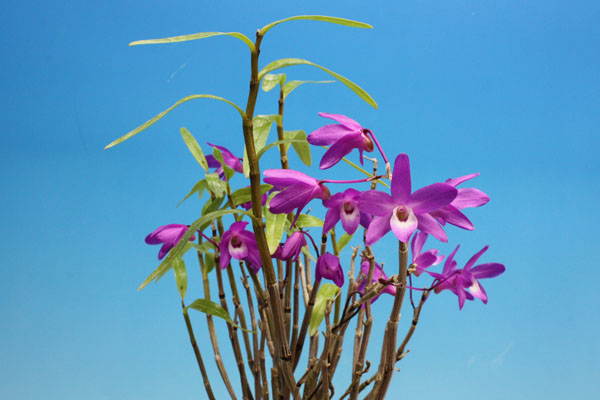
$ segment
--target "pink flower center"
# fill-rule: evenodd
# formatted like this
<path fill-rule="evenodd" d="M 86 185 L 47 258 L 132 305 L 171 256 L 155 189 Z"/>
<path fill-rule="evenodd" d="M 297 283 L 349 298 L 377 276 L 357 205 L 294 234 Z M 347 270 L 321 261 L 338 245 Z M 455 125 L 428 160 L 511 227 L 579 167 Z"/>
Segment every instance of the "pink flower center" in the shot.
<path fill-rule="evenodd" d="M 237 248 L 241 247 L 242 245 L 242 243 L 237 236 L 235 236 L 231 239 L 231 243 L 232 247 Z"/>
<path fill-rule="evenodd" d="M 343 208 L 345 213 L 348 214 L 352 214 L 354 210 L 354 205 L 349 202 L 345 202 Z"/>

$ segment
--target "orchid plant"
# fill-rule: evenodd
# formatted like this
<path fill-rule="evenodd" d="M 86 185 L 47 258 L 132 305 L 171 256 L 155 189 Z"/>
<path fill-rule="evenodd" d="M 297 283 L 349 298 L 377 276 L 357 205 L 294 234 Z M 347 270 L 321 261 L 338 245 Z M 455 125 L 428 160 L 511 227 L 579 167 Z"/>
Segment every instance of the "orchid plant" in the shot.
<path fill-rule="evenodd" d="M 374 133 L 348 116 L 321 112 L 319 116 L 334 120 L 311 133 L 284 130 L 284 104 L 288 95 L 306 81 L 287 81 L 287 75 L 271 72 L 293 65 L 309 65 L 320 69 L 342 83 L 375 109 L 376 103 L 367 92 L 342 75 L 306 60 L 293 58 L 273 61 L 259 70 L 259 57 L 262 38 L 276 25 L 293 20 L 314 20 L 359 28 L 371 28 L 369 24 L 340 18 L 321 16 L 297 16 L 271 23 L 258 30 L 254 41 L 238 32 L 211 32 L 135 42 L 131 45 L 180 42 L 226 34 L 242 41 L 250 48 L 250 88 L 245 109 L 222 97 L 206 94 L 189 95 L 106 147 L 111 148 L 152 125 L 177 106 L 194 99 L 211 98 L 233 105 L 242 119 L 245 148 L 241 158 L 222 145 L 207 143 L 212 154 L 206 154 L 188 129 L 181 128 L 181 137 L 205 173 L 183 200 L 196 195 L 203 203 L 198 220 L 182 224 L 162 225 L 146 237 L 146 244 L 162 244 L 157 258 L 162 261 L 139 288 L 159 279 L 172 268 L 181 299 L 182 313 L 208 398 L 216 399 L 205 363 L 206 353 L 212 353 L 223 385 L 232 399 L 309 399 L 350 398 L 383 399 L 387 393 L 396 364 L 406 356 L 408 344 L 418 324 L 420 313 L 429 296 L 447 290 L 457 296 L 460 309 L 475 297 L 487 304 L 488 296 L 478 280 L 498 276 L 506 270 L 502 264 L 489 262 L 473 266 L 489 247 L 475 254 L 462 269 L 457 269 L 456 250 L 446 257 L 434 248 L 423 251 L 429 237 L 447 243 L 446 223 L 468 230 L 475 229 L 463 211 L 486 204 L 490 198 L 479 189 L 457 187 L 478 174 L 437 182 L 413 191 L 409 158 L 404 152 L 389 160 Z M 291 168 L 288 153 L 292 148 L 304 164 L 311 166 L 311 145 L 318 151 L 326 148 L 319 164 L 320 169 L 339 168 L 341 160 L 355 169 L 360 176 L 344 180 L 319 179 L 319 170 L 309 175 Z M 377 300 L 383 293 L 394 297 L 384 331 L 380 359 L 367 360 L 367 350 L 374 324 L 373 307 L 379 307 Z M 196 252 L 202 275 L 204 293 L 188 304 L 186 263 L 183 256 L 188 252 Z M 265 92 L 279 88 L 278 114 L 254 115 L 260 86 Z M 398 242 L 398 265 L 384 265 L 385 257 L 376 255 L 378 243 L 386 234 Z M 210 345 L 198 344 L 189 311 L 204 312 Z M 411 292 L 412 322 L 402 341 L 398 326 L 407 291 Z M 279 150 L 280 167 L 260 171 L 259 160 L 264 153 Z M 231 345 L 235 363 L 224 362 L 220 348 L 224 339 Z M 352 363 L 347 369 L 339 363 L 342 351 L 352 349 Z M 359 163 L 372 162 L 372 174 L 347 158 L 356 158 L 357 153 Z M 341 390 L 334 388 L 341 381 L 338 372 L 346 375 L 348 384 Z M 269 130 L 276 123 L 277 138 L 269 143 Z M 421 291 L 420 301 L 414 305 L 412 291 Z M 228 329 L 227 340 L 217 334 L 218 329 Z M 426 280 L 426 284 L 413 284 L 413 277 Z M 353 244 L 346 258 L 341 251 Z M 442 272 L 433 270 L 445 260 Z M 218 302 L 214 302 L 214 286 L 218 291 Z M 371 159 L 363 153 L 379 154 Z M 338 239 L 336 229 L 344 232 Z M 353 339 L 353 346 L 343 343 Z"/>

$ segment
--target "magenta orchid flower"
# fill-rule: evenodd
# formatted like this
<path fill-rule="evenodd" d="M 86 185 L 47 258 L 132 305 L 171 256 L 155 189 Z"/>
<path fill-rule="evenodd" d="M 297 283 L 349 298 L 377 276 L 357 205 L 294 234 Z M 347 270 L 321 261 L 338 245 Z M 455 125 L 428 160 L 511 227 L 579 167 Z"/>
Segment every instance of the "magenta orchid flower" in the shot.
<path fill-rule="evenodd" d="M 435 183 L 411 193 L 411 180 L 409 159 L 406 154 L 400 154 L 395 161 L 391 185 L 391 196 L 383 192 L 372 190 L 363 192 L 359 199 L 360 210 L 376 216 L 369 225 L 366 235 L 366 244 L 370 246 L 391 230 L 401 242 L 407 242 L 416 229 L 429 234 L 446 243 L 447 237 L 443 229 L 429 213 L 442 207 L 449 205 L 457 197 L 457 189 L 447 183 Z"/>
<path fill-rule="evenodd" d="M 367 135 L 368 130 L 364 129 L 359 123 L 343 115 L 323 113 L 318 113 L 319 116 L 332 119 L 340 123 L 326 125 L 314 131 L 307 137 L 307 141 L 312 145 L 325 146 L 331 146 L 325 153 L 320 163 L 320 169 L 326 169 L 332 167 L 355 148 L 359 149 L 361 165 L 363 162 L 363 151 L 372 152 L 374 148 L 373 140 Z"/>
<path fill-rule="evenodd" d="M 220 254 L 220 267 L 223 269 L 227 268 L 232 258 L 239 260 L 243 260 L 248 262 L 255 274 L 259 271 L 262 265 L 260 255 L 254 234 L 244 229 L 249 222 L 234 222 L 224 234 L 219 244 Z"/>
<path fill-rule="evenodd" d="M 484 279 L 496 277 L 505 271 L 505 265 L 497 263 L 490 263 L 480 264 L 474 267 L 473 266 L 483 253 L 490 247 L 486 246 L 472 257 L 460 271 L 456 269 L 457 264 L 454 257 L 459 248 L 458 245 L 447 259 L 444 266 L 443 272 L 439 274 L 427 271 L 439 282 L 435 288 L 435 293 L 439 293 L 444 290 L 449 290 L 458 296 L 459 306 L 459 310 L 463 307 L 465 300 L 474 300 L 474 298 L 480 298 L 486 305 L 488 299 L 487 294 L 479 282 L 479 279 Z"/>
<path fill-rule="evenodd" d="M 362 272 L 365 276 L 365 279 L 361 283 L 357 289 L 360 293 L 364 295 L 364 292 L 370 267 L 370 263 L 368 260 L 364 260 L 361 264 L 361 268 Z M 388 278 L 379 264 L 375 262 L 372 278 L 371 284 L 377 283 L 381 279 L 387 280 Z M 387 285 L 381 293 L 387 293 L 392 295 L 396 295 L 396 288 L 392 285 Z M 371 300 L 371 303 L 378 299 L 379 295 Z"/>
<path fill-rule="evenodd" d="M 490 197 L 479 189 L 471 188 L 458 188 L 457 197 L 447 206 L 440 208 L 430 214 L 443 225 L 448 223 L 467 230 L 473 230 L 474 227 L 470 220 L 459 210 L 466 208 L 479 207 L 489 202 Z M 456 178 L 446 180 L 446 183 L 454 187 L 479 175 L 479 173 L 475 173 Z"/>
<path fill-rule="evenodd" d="M 317 261 L 315 275 L 315 280 L 319 281 L 323 278 L 331 280 L 340 288 L 343 286 L 344 281 L 344 277 L 343 270 L 339 262 L 339 258 L 332 254 L 328 252 L 326 252 L 319 257 Z"/>
<path fill-rule="evenodd" d="M 293 233 L 286 241 L 284 245 L 279 245 L 276 250 L 271 256 L 283 261 L 296 261 L 303 247 L 307 245 L 307 242 L 302 232 L 298 231 Z"/>
<path fill-rule="evenodd" d="M 330 198 L 330 193 L 327 187 L 322 184 L 318 180 L 298 171 L 286 169 L 270 169 L 264 171 L 264 182 L 276 186 L 283 188 L 283 190 L 272 198 L 269 205 L 270 212 L 274 214 L 289 213 L 297 208 L 299 213 L 311 200 L 316 198 L 324 200 Z"/>
<path fill-rule="evenodd" d="M 418 276 L 426 269 L 433 265 L 438 265 L 444 258 L 444 256 L 438 254 L 438 250 L 432 249 L 422 252 L 423 247 L 428 237 L 428 234 L 423 232 L 417 232 L 413 237 L 411 243 L 412 263 L 415 267 L 415 275 Z"/>
<path fill-rule="evenodd" d="M 227 166 L 237 172 L 243 173 L 243 166 L 238 157 L 237 157 L 230 151 L 227 148 L 209 143 L 206 143 L 211 146 L 220 150 L 224 161 Z M 225 180 L 225 176 L 224 169 L 220 161 L 216 160 L 213 155 L 207 155 L 205 156 L 208 166 L 211 168 L 216 168 L 216 171 L 221 179 Z"/>
<path fill-rule="evenodd" d="M 188 229 L 188 225 L 176 224 L 170 224 L 161 226 L 151 233 L 145 238 L 145 243 L 152 245 L 163 244 L 158 254 L 158 259 L 160 260 L 176 245 L 186 232 Z M 195 234 L 190 239 L 191 241 L 195 240 Z"/>
<path fill-rule="evenodd" d="M 360 211 L 358 202 L 361 192 L 354 189 L 348 189 L 342 193 L 337 193 L 330 198 L 323 201 L 323 205 L 328 208 L 323 226 L 323 231 L 327 232 L 333 228 L 337 222 L 341 219 L 342 227 L 347 234 L 351 235 L 355 233 L 359 225 L 367 228 L 371 220 L 370 216 Z"/>

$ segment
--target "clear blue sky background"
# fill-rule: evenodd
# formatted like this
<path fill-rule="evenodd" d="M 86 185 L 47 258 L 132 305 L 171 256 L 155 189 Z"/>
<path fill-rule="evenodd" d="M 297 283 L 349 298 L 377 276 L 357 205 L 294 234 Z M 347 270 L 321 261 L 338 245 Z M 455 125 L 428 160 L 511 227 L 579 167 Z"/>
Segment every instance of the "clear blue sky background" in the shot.
<path fill-rule="evenodd" d="M 449 228 L 449 245 L 430 242 L 446 254 L 459 242 L 463 246 L 457 257 L 460 264 L 487 243 L 491 247 L 483 260 L 505 263 L 508 272 L 485 283 L 490 303 L 470 302 L 459 313 L 456 298 L 446 292 L 428 301 L 408 356 L 398 364 L 402 371 L 394 377 L 391 393 L 407 398 L 492 399 L 544 399 L 591 398 L 597 394 L 600 375 L 599 307 L 595 231 L 598 227 L 600 96 L 600 4 L 596 1 L 403 1 L 369 4 L 363 1 L 244 2 L 176 1 L 7 2 L 0 17 L 0 99 L 2 208 L 0 304 L 0 397 L 4 399 L 191 399 L 205 396 L 188 341 L 171 275 L 138 293 L 137 286 L 157 265 L 157 248 L 144 245 L 144 236 L 161 224 L 193 222 L 201 204 L 196 200 L 174 207 L 202 174 L 179 137 L 178 128 L 186 125 L 201 141 L 214 140 L 242 154 L 241 124 L 234 110 L 219 102 L 197 101 L 182 106 L 146 132 L 107 152 L 102 147 L 189 93 L 215 93 L 243 105 L 247 94 L 249 56 L 244 44 L 232 38 L 216 38 L 174 45 L 127 47 L 129 41 L 205 31 L 240 31 L 251 37 L 255 29 L 271 21 L 298 14 L 334 15 L 369 22 L 375 30 L 354 29 L 316 22 L 294 22 L 274 28 L 263 41 L 262 64 L 283 57 L 306 58 L 346 75 L 370 92 L 380 106 L 376 112 L 339 83 L 297 89 L 287 103 L 286 127 L 311 131 L 323 124 L 317 111 L 348 114 L 376 132 L 390 155 L 406 151 L 411 157 L 414 187 L 473 172 L 482 172 L 474 183 L 493 198 L 487 206 L 468 213 L 477 228 L 471 233 Z M 290 79 L 328 79 L 324 73 L 306 66 L 286 70 Z M 273 114 L 277 101 L 272 93 L 263 96 L 256 112 Z M 190 272 L 189 302 L 201 294 L 197 273 Z M 198 337 L 205 341 L 203 317 L 193 315 Z M 210 371 L 217 393 L 224 393 L 212 364 Z M 395 244 L 383 241 L 378 251 L 383 254 Z M 378 354 L 379 337 L 374 335 L 372 358 Z M 382 309 L 391 305 L 387 298 L 380 300 Z M 330 175 L 342 176 L 342 166 Z"/>

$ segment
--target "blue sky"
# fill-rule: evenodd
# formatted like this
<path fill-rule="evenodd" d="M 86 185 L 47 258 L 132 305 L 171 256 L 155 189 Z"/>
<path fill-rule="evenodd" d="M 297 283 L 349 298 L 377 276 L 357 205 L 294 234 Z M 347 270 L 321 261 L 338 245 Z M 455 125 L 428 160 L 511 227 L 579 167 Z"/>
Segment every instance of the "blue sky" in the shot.
<path fill-rule="evenodd" d="M 286 104 L 286 127 L 310 132 L 324 123 L 317 112 L 345 113 L 375 132 L 391 158 L 402 151 L 410 154 L 414 187 L 473 172 L 482 173 L 473 183 L 492 197 L 491 203 L 468 214 L 477 229 L 471 233 L 449 228 L 449 244 L 429 242 L 447 255 L 460 242 L 459 265 L 488 243 L 484 262 L 503 262 L 508 272 L 496 279 L 484 282 L 490 303 L 470 302 L 459 313 L 456 298 L 447 292 L 430 298 L 406 358 L 400 362 L 390 390 L 410 396 L 473 399 L 554 399 L 591 397 L 600 378 L 599 303 L 595 295 L 600 274 L 595 263 L 599 164 L 600 92 L 600 5 L 593 1 L 398 1 L 371 5 L 355 1 L 303 2 L 294 5 L 277 2 L 109 1 L 83 4 L 58 0 L 50 3 L 23 1 L 6 5 L 0 18 L 2 146 L 0 150 L 4 226 L 0 238 L 4 258 L 0 292 L 0 397 L 9 399 L 126 399 L 201 398 L 204 394 L 179 309 L 178 296 L 170 276 L 138 293 L 137 286 L 157 265 L 157 248 L 146 246 L 142 239 L 160 224 L 193 222 L 201 204 L 196 199 L 174 207 L 202 174 L 178 134 L 184 125 L 202 142 L 215 140 L 241 155 L 243 149 L 239 116 L 222 102 L 191 101 L 134 139 L 105 152 L 102 147 L 188 94 L 213 93 L 244 105 L 249 76 L 247 48 L 237 40 L 223 37 L 170 45 L 127 47 L 130 41 L 205 31 L 238 31 L 249 35 L 268 22 L 298 14 L 332 15 L 369 22 L 375 29 L 362 30 L 314 22 L 294 22 L 274 28 L 263 41 L 261 65 L 280 57 L 306 58 L 348 77 L 368 91 L 380 106 L 374 111 L 340 83 L 299 87 Z M 305 66 L 286 69 L 289 79 L 328 79 L 323 72 Z M 270 93 L 261 96 L 256 112 L 273 114 L 277 99 Z M 190 281 L 189 302 L 202 294 L 198 279 Z M 396 246 L 391 240 L 380 243 L 381 256 Z M 194 316 L 198 336 L 202 338 L 203 318 Z M 217 393 L 224 393 L 211 366 Z M 372 343 L 373 357 L 378 353 L 377 337 Z M 324 176 L 339 176 L 343 167 Z M 392 305 L 382 298 L 382 311 Z"/>

